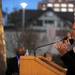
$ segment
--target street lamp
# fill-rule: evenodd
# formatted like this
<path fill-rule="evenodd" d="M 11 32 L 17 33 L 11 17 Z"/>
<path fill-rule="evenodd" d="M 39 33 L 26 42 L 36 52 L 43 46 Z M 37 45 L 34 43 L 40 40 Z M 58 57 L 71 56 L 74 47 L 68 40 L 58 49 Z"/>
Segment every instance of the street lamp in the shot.
<path fill-rule="evenodd" d="M 19 5 L 21 5 L 23 11 L 22 20 L 22 24 L 23 30 L 24 32 L 25 20 L 25 8 L 26 8 L 28 4 L 25 2 L 23 2 Z"/>
<path fill-rule="evenodd" d="M 25 2 L 23 2 L 19 5 L 21 6 L 23 11 L 22 16 L 22 35 L 24 35 L 24 31 L 25 27 L 24 29 L 25 25 L 25 10 L 28 4 Z M 23 48 L 24 46 L 24 42 L 22 42 L 23 44 Z"/>

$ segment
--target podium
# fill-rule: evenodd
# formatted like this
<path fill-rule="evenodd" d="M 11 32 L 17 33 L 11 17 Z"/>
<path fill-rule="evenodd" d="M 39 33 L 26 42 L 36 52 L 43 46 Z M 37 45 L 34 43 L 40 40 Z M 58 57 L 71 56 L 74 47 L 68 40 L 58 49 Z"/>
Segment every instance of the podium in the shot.
<path fill-rule="evenodd" d="M 49 61 L 45 58 L 44 57 L 40 57 L 26 56 L 21 56 L 20 59 L 20 75 L 66 75 L 66 71 L 68 70 L 66 70 L 60 66 L 51 61 Z"/>

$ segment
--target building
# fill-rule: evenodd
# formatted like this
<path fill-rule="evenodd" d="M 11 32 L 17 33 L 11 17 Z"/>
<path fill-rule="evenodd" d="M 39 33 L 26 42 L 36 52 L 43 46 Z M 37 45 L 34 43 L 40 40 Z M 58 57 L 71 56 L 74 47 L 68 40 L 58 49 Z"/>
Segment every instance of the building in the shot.
<path fill-rule="evenodd" d="M 45 52 L 49 51 L 53 53 L 53 54 L 57 54 L 58 53 L 56 49 L 51 46 L 53 45 L 49 45 L 44 47 L 38 48 L 39 46 L 54 42 L 61 39 L 66 35 L 67 31 L 71 30 L 70 29 L 70 27 L 74 20 L 73 19 L 74 17 L 73 12 L 54 12 L 53 9 L 49 8 L 48 9 L 44 11 L 40 10 L 26 10 L 25 17 L 25 28 L 28 30 L 32 30 L 32 32 L 36 32 L 34 33 L 38 34 L 39 38 L 40 39 L 36 41 L 38 41 L 37 44 L 36 48 L 34 49 L 38 49 L 36 51 L 37 55 L 41 55 L 39 54 L 43 55 Z M 15 19 L 12 21 L 9 20 L 9 22 L 12 22 L 12 25 L 6 26 L 5 25 L 5 30 L 6 34 L 8 31 L 10 35 L 10 32 L 13 36 L 13 34 L 15 35 L 20 33 L 22 29 L 22 18 L 21 20 L 22 15 L 22 11 L 17 11 L 19 12 L 10 14 L 9 18 L 13 17 L 10 15 L 14 15 L 15 16 L 11 19 Z M 16 41 L 14 37 L 13 40 L 14 40 Z"/>

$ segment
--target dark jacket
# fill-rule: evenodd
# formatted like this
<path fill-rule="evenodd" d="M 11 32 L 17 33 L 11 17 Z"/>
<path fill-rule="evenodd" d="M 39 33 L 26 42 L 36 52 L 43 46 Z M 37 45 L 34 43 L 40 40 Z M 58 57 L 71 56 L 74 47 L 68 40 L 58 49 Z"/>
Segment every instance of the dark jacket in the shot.
<path fill-rule="evenodd" d="M 68 67 L 68 70 L 67 75 L 75 75 L 75 54 L 72 49 L 71 51 L 70 49 L 70 51 L 66 53 L 66 54 L 61 57 L 61 58 L 63 61 L 66 67 L 67 69 Z"/>

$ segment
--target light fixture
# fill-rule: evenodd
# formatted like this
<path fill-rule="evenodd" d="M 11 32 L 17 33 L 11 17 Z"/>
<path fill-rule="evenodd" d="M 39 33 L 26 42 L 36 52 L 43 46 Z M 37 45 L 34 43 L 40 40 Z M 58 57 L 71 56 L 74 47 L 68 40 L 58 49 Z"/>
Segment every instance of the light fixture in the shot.
<path fill-rule="evenodd" d="M 23 9 L 25 9 L 26 8 L 28 4 L 25 2 L 23 2 L 20 4 Z"/>

